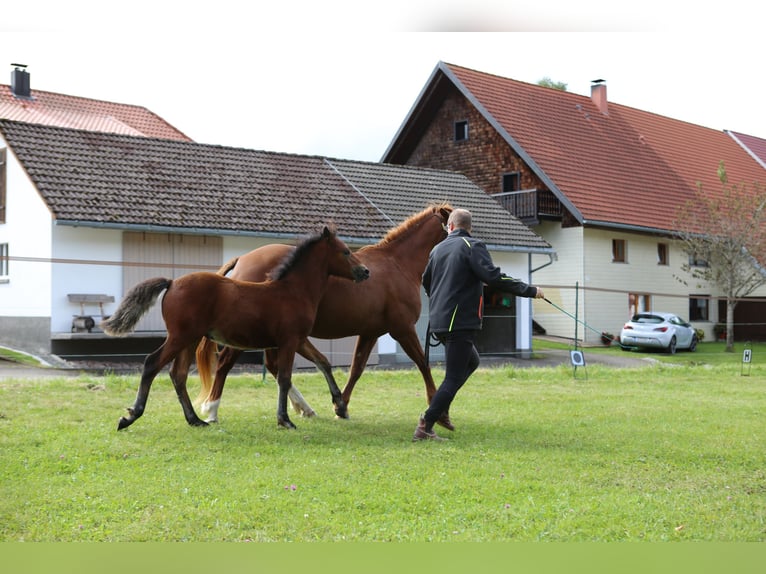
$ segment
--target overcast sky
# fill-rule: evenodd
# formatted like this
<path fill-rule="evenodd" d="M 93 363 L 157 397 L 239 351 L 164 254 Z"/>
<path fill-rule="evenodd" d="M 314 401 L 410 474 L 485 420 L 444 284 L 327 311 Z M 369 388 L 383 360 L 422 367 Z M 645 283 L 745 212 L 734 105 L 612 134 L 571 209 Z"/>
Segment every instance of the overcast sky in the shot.
<path fill-rule="evenodd" d="M 373 161 L 379 161 L 439 60 L 531 83 L 546 77 L 567 84 L 569 92 L 588 95 L 592 79 L 606 79 L 609 100 L 719 130 L 730 129 L 765 138 L 762 18 L 747 14 L 742 0 L 719 3 L 645 1 L 628 9 L 611 0 L 524 2 L 517 0 L 390 0 L 374 3 L 346 0 L 283 2 L 277 7 L 238 1 L 167 3 L 138 0 L 125 4 L 79 0 L 67 2 L 44 0 L 5 11 L 0 26 L 0 83 L 10 83 L 11 63 L 25 63 L 35 89 L 144 106 L 198 142 L 273 151 Z"/>

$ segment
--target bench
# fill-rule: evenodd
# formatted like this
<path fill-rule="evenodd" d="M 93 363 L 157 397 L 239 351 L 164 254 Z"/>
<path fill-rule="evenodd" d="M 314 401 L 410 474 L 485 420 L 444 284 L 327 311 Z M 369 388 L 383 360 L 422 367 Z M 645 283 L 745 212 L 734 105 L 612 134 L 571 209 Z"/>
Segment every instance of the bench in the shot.
<path fill-rule="evenodd" d="M 92 316 L 86 314 L 85 309 L 86 305 L 98 305 L 101 318 L 106 318 L 103 307 L 104 303 L 111 303 L 115 301 L 114 296 L 103 294 L 68 294 L 67 296 L 70 303 L 80 304 L 80 315 L 74 315 L 71 332 L 82 332 L 86 331 L 90 333 L 95 326 L 96 323 Z"/>

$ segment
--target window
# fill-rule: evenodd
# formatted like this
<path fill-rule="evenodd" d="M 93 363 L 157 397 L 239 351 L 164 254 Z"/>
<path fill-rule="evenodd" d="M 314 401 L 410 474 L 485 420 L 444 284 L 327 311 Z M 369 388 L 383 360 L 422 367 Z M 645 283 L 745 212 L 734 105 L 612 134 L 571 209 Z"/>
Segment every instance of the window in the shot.
<path fill-rule="evenodd" d="M 505 193 L 519 191 L 521 190 L 521 176 L 520 172 L 513 172 L 511 173 L 507 173 L 502 175 L 502 192 Z"/>
<path fill-rule="evenodd" d="M 6 223 L 6 149 L 0 149 L 0 223 Z"/>
<path fill-rule="evenodd" d="M 0 244 L 0 277 L 8 277 L 9 257 L 8 244 Z"/>
<path fill-rule="evenodd" d="M 627 262 L 626 248 L 627 250 L 626 240 L 618 239 L 612 239 L 612 262 L 616 262 L 623 263 Z"/>
<path fill-rule="evenodd" d="M 657 253 L 658 265 L 669 265 L 668 244 L 664 243 L 657 243 Z"/>
<path fill-rule="evenodd" d="M 633 293 L 628 293 L 629 303 L 629 316 L 632 317 L 636 314 L 651 311 L 651 295 L 647 294 Z"/>
<path fill-rule="evenodd" d="M 695 296 L 690 296 L 689 301 L 689 321 L 709 321 L 709 295 L 697 295 Z"/>
<path fill-rule="evenodd" d="M 454 126 L 455 132 L 455 141 L 464 141 L 468 139 L 468 122 L 465 120 L 455 122 Z"/>
<path fill-rule="evenodd" d="M 704 259 L 696 254 L 689 254 L 689 266 L 696 267 L 709 267 L 708 262 Z"/>

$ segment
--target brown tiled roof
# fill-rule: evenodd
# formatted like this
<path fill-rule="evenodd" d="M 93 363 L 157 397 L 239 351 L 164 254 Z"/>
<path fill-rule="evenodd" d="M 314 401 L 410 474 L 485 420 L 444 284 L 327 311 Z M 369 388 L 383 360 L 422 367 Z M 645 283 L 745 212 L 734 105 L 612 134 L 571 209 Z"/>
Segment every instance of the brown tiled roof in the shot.
<path fill-rule="evenodd" d="M 737 141 L 749 153 L 766 168 L 766 139 L 764 139 L 732 131 L 727 131 L 727 133 Z"/>
<path fill-rule="evenodd" d="M 158 116 L 145 108 L 139 106 L 115 103 L 37 90 L 32 90 L 30 99 L 15 97 L 10 86 L 0 84 L 0 118 L 39 124 L 121 134 L 187 141 L 192 140 Z"/>
<path fill-rule="evenodd" d="M 473 232 L 490 246 L 513 246 L 538 249 L 549 247 L 547 243 L 472 183 L 470 183 L 461 173 L 378 163 L 367 163 L 344 160 L 331 160 L 332 165 L 363 195 L 378 207 L 393 221 L 397 223 L 423 208 L 423 198 L 436 202 L 447 202 L 453 206 L 470 210 L 473 215 Z"/>
<path fill-rule="evenodd" d="M 432 78 L 448 78 L 485 116 L 579 219 L 581 223 L 597 225 L 603 223 L 668 230 L 673 230 L 678 207 L 691 197 L 699 181 L 706 190 L 720 191 L 721 187 L 717 172 L 720 160 L 724 160 L 730 181 L 766 181 L 764 169 L 725 133 L 610 102 L 606 115 L 599 110 L 592 98 L 497 76 L 440 62 Z"/>
<path fill-rule="evenodd" d="M 487 241 L 509 249 L 547 251 L 551 246 L 510 215 L 464 176 L 449 172 L 244 149 L 79 130 L 0 120 L 0 132 L 37 188 L 56 221 L 90 226 L 168 228 L 181 232 L 236 233 L 272 236 L 297 236 L 315 232 L 321 223 L 336 222 L 342 237 L 368 242 L 376 241 L 392 227 L 434 201 L 451 200 L 478 211 Z"/>

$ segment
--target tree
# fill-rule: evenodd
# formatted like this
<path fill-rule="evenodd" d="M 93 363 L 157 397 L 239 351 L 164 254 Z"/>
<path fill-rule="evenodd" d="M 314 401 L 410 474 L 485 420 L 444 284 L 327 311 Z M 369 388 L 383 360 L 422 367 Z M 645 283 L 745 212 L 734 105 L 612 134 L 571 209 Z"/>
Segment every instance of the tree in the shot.
<path fill-rule="evenodd" d="M 688 202 L 679 209 L 676 225 L 678 236 L 689 259 L 681 268 L 694 278 L 705 281 L 719 289 L 726 301 L 726 351 L 732 352 L 734 336 L 734 310 L 738 300 L 748 295 L 766 283 L 766 194 L 758 182 L 753 182 L 753 186 L 729 184 L 724 161 L 720 161 L 717 174 L 722 186 L 721 193 L 707 193 L 698 182 L 694 200 Z"/>
<path fill-rule="evenodd" d="M 554 82 L 551 78 L 546 76 L 538 81 L 537 83 L 539 86 L 551 88 L 562 91 L 566 92 L 568 85 L 563 82 Z"/>

